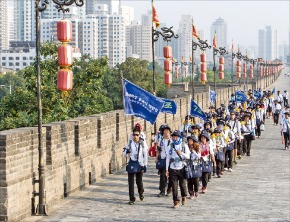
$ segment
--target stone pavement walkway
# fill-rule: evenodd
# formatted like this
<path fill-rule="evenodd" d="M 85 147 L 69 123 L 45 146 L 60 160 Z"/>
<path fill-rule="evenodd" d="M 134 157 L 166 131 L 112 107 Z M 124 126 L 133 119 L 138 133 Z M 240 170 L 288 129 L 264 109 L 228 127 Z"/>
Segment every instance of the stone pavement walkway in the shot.
<path fill-rule="evenodd" d="M 131 206 L 127 204 L 128 200 L 128 194 L 127 175 L 124 169 L 116 174 L 107 177 L 90 186 L 84 190 L 76 192 L 62 201 L 62 205 L 55 206 L 49 210 L 49 216 L 45 217 L 31 217 L 26 219 L 25 222 L 39 221 L 40 222 L 66 222 L 89 221 L 223 221 L 221 222 L 230 221 L 251 221 L 255 222 L 262 221 L 275 221 L 280 222 L 290 221 L 290 150 L 285 150 L 281 143 L 280 130 L 280 126 L 274 126 L 272 120 L 268 119 L 266 123 L 266 129 L 261 138 L 254 141 L 252 148 L 251 157 L 244 156 L 234 167 L 233 172 L 225 172 L 221 179 L 217 178 L 212 178 L 206 194 L 200 194 L 197 200 L 187 200 L 186 206 L 181 206 L 177 209 L 172 209 L 172 197 L 167 197 L 159 198 L 155 196 L 159 193 L 158 186 L 158 182 L 159 178 L 156 173 L 153 160 L 150 161 L 149 169 L 144 177 L 145 198 L 143 202 L 137 200 L 136 204 Z M 275 85 L 277 90 L 290 92 L 290 79 L 281 75 Z"/>

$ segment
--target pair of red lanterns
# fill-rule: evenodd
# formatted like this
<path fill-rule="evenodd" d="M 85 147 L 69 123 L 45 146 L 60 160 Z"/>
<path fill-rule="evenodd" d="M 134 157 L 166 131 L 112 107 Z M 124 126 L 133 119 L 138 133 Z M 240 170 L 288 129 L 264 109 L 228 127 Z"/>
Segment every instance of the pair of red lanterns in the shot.
<path fill-rule="evenodd" d="M 172 84 L 172 47 L 168 46 L 165 46 L 163 49 L 163 53 L 165 58 L 164 63 L 164 83 L 169 86 Z"/>
<path fill-rule="evenodd" d="M 225 60 L 224 62 L 224 57 L 220 56 L 222 57 L 219 57 L 219 79 L 222 79 L 220 80 L 224 79 L 224 64 Z"/>
<path fill-rule="evenodd" d="M 62 19 L 61 21 L 57 22 L 57 34 L 58 40 L 63 43 L 62 44 L 58 46 L 58 66 L 59 64 L 60 68 L 58 71 L 57 86 L 59 90 L 63 91 L 67 91 L 72 89 L 73 85 L 73 72 L 68 67 L 72 66 L 73 60 L 73 51 L 72 47 L 68 43 L 73 40 L 72 39 L 72 22 L 66 19 Z"/>

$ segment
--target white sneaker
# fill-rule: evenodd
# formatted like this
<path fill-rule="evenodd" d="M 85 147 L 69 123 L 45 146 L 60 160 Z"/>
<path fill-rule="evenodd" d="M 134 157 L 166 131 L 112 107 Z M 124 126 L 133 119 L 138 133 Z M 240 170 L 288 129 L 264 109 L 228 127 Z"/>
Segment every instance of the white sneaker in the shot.
<path fill-rule="evenodd" d="M 225 171 L 229 170 L 227 169 L 229 168 L 224 168 Z"/>
<path fill-rule="evenodd" d="M 227 170 L 230 172 L 232 172 L 232 169 L 230 168 Z"/>
<path fill-rule="evenodd" d="M 289 148 L 286 146 L 285 149 L 286 150 Z"/>

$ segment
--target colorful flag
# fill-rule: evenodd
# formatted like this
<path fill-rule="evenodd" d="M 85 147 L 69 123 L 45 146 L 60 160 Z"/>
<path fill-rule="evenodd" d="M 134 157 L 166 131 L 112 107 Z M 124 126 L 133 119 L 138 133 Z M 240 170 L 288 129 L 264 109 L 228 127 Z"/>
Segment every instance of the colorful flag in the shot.
<path fill-rule="evenodd" d="M 199 41 L 200 39 L 200 38 L 196 30 L 194 25 L 192 23 L 192 36 L 198 39 Z"/>
<path fill-rule="evenodd" d="M 273 95 L 276 91 L 275 86 L 272 91 L 272 93 Z"/>
<path fill-rule="evenodd" d="M 165 102 L 161 99 L 155 96 L 141 88 L 135 85 L 129 81 L 123 78 L 122 80 L 123 84 L 123 95 L 124 107 L 124 111 L 126 115 L 133 115 L 137 117 L 139 117 L 145 120 L 151 122 L 149 123 L 154 124 L 158 115 L 163 107 Z"/>
<path fill-rule="evenodd" d="M 156 28 L 157 29 L 160 25 L 160 23 L 158 15 L 155 8 L 153 4 L 153 0 L 152 3 L 152 22 L 155 24 Z"/>
<path fill-rule="evenodd" d="M 207 118 L 206 119 L 206 115 L 203 111 L 198 105 L 198 104 L 193 101 L 195 100 L 191 100 L 191 102 L 190 115 L 191 115 L 198 118 L 203 119 L 205 122 Z"/>
<path fill-rule="evenodd" d="M 235 95 L 237 103 L 238 102 L 244 103 L 247 99 L 247 96 L 242 92 L 241 91 L 237 91 Z"/>
<path fill-rule="evenodd" d="M 213 104 L 216 99 L 217 93 L 215 91 L 209 90 L 211 92 L 209 92 L 211 104 L 212 102 Z"/>
<path fill-rule="evenodd" d="M 213 40 L 213 47 L 216 48 L 217 48 L 217 43 L 216 36 L 216 32 L 215 32 Z"/>

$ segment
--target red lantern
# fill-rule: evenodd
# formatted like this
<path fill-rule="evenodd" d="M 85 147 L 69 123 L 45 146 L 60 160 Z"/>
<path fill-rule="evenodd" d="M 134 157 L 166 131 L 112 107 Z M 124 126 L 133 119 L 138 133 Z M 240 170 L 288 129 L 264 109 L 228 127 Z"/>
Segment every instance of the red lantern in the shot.
<path fill-rule="evenodd" d="M 247 64 L 245 63 L 243 63 L 243 68 L 246 68 L 247 66 Z"/>
<path fill-rule="evenodd" d="M 224 64 L 224 57 L 219 57 L 219 64 Z"/>
<path fill-rule="evenodd" d="M 171 85 L 172 83 L 172 73 L 170 72 L 164 72 L 164 83 L 167 85 Z"/>
<path fill-rule="evenodd" d="M 220 70 L 219 75 L 219 79 L 222 79 L 220 80 L 224 79 L 224 72 L 221 72 Z"/>
<path fill-rule="evenodd" d="M 63 44 L 58 46 L 58 62 L 59 66 L 64 67 L 68 67 L 72 65 L 73 61 L 73 50 L 71 46 L 69 45 Z"/>
<path fill-rule="evenodd" d="M 200 56 L 200 59 L 201 63 L 205 63 L 206 61 L 206 54 L 202 53 Z"/>
<path fill-rule="evenodd" d="M 241 61 L 239 60 L 237 60 L 236 63 L 237 66 L 241 66 Z"/>
<path fill-rule="evenodd" d="M 251 71 L 253 69 L 253 65 L 251 63 L 250 67 Z"/>
<path fill-rule="evenodd" d="M 201 72 L 200 78 L 202 83 L 204 84 L 207 80 L 207 77 L 206 72 Z"/>
<path fill-rule="evenodd" d="M 260 71 L 260 77 L 263 77 L 263 68 L 261 68 Z"/>
<path fill-rule="evenodd" d="M 237 79 L 240 79 L 241 77 L 241 72 L 237 72 Z"/>
<path fill-rule="evenodd" d="M 245 73 L 247 72 L 247 68 L 245 66 L 243 69 L 244 74 Z"/>
<path fill-rule="evenodd" d="M 172 58 L 172 47 L 170 46 L 165 46 L 163 49 L 164 57 L 167 58 Z"/>
<path fill-rule="evenodd" d="M 62 19 L 61 21 L 57 22 L 57 37 L 60 42 L 70 42 L 72 39 L 72 22 L 66 19 Z"/>
<path fill-rule="evenodd" d="M 219 65 L 219 71 L 222 72 L 224 71 L 224 65 Z"/>
<path fill-rule="evenodd" d="M 237 72 L 241 72 L 241 67 L 239 66 L 237 66 Z"/>
<path fill-rule="evenodd" d="M 67 69 L 62 69 L 58 70 L 57 86 L 59 90 L 64 91 L 71 90 L 73 86 L 73 74 L 71 70 Z"/>
<path fill-rule="evenodd" d="M 170 59 L 166 59 L 164 62 L 164 71 L 172 71 L 172 60 Z"/>
<path fill-rule="evenodd" d="M 201 72 L 206 72 L 207 70 L 207 64 L 206 63 L 202 63 L 200 66 L 201 68 Z"/>
<path fill-rule="evenodd" d="M 243 78 L 247 78 L 247 73 L 245 71 L 243 74 Z"/>

